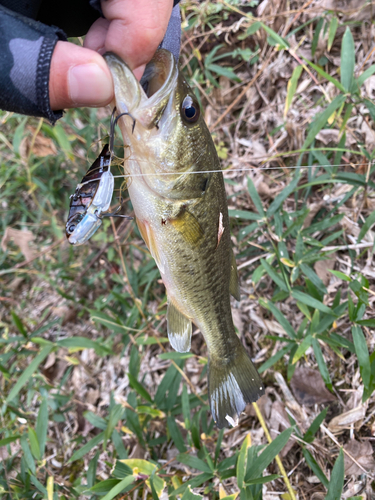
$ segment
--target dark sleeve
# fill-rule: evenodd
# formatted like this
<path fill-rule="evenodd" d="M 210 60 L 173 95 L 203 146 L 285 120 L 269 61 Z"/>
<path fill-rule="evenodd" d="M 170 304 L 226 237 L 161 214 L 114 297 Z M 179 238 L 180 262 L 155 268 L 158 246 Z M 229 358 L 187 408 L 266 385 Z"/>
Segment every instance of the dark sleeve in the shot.
<path fill-rule="evenodd" d="M 47 118 L 53 125 L 62 115 L 62 111 L 53 111 L 50 106 L 49 97 L 49 76 L 52 54 L 57 41 L 67 39 L 65 33 L 59 28 L 47 25 L 15 12 L 0 5 L 0 109 L 6 110 L 28 115 Z M 87 5 L 91 10 L 92 19 L 85 15 L 75 17 L 80 22 L 77 26 L 71 21 L 64 24 L 64 18 L 61 13 L 60 19 L 52 19 L 47 16 L 49 11 L 44 8 L 47 0 L 32 1 L 18 0 L 19 11 L 38 18 L 49 24 L 54 20 L 64 27 L 69 25 L 80 34 L 84 34 L 86 27 L 81 22 L 92 21 L 101 15 L 94 9 L 99 6 L 99 0 L 91 0 L 90 3 L 82 2 L 78 5 Z M 170 50 L 178 60 L 180 48 L 181 28 L 180 10 L 177 5 L 178 0 L 174 0 L 174 7 L 165 37 L 160 47 Z M 48 0 L 50 4 L 56 6 L 55 2 Z M 64 10 L 71 13 L 69 9 Z"/>
<path fill-rule="evenodd" d="M 0 109 L 17 112 L 23 114 L 44 117 L 53 123 L 62 116 L 62 111 L 51 111 L 49 97 L 49 75 L 51 58 L 55 46 L 58 40 L 66 40 L 65 32 L 56 27 L 51 27 L 18 14 L 0 5 L 0 98 Z"/>
<path fill-rule="evenodd" d="M 165 36 L 160 46 L 162 48 L 168 50 L 173 53 L 177 61 L 178 61 L 180 53 L 181 37 L 181 18 L 180 9 L 177 1 L 172 11 L 171 17 L 169 22 Z"/>

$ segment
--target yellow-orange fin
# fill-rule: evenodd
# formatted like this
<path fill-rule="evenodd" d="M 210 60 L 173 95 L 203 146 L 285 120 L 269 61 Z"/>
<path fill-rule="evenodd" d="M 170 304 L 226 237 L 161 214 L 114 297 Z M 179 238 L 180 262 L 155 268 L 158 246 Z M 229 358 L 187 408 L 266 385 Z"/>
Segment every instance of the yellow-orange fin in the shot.
<path fill-rule="evenodd" d="M 171 300 L 168 300 L 167 319 L 167 325 L 168 337 L 172 347 L 178 352 L 188 352 L 191 346 L 192 326 L 191 320 L 181 313 L 173 303 Z"/>
<path fill-rule="evenodd" d="M 157 246 L 154 233 L 148 223 L 137 219 L 137 224 L 140 231 L 141 235 L 145 242 L 160 271 L 164 274 L 164 263 Z"/>
<path fill-rule="evenodd" d="M 180 232 L 184 238 L 187 243 L 193 244 L 197 244 L 204 234 L 204 232 L 201 226 L 195 216 L 185 209 L 177 218 L 170 219 L 169 223 L 170 222 L 176 230 Z"/>

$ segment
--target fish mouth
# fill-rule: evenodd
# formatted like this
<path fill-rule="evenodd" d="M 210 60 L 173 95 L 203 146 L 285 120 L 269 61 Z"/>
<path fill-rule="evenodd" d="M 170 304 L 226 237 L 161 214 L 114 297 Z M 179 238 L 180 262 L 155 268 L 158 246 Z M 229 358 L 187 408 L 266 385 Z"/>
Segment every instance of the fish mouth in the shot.
<path fill-rule="evenodd" d="M 178 75 L 178 71 L 177 64 L 172 54 L 168 51 L 163 49 L 159 49 L 151 61 L 147 65 L 143 76 L 140 83 L 135 77 L 132 71 L 120 57 L 110 51 L 103 55 L 111 71 L 114 82 L 115 91 L 116 107 L 119 114 L 127 114 L 131 116 L 136 123 L 140 123 L 144 128 L 149 129 L 156 127 L 175 88 Z"/>

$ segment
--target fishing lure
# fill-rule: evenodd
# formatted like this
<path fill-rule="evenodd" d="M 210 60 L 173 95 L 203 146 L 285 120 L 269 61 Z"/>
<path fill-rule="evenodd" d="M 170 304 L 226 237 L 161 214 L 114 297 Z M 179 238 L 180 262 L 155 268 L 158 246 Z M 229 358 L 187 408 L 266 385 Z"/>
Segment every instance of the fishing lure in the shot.
<path fill-rule="evenodd" d="M 77 185 L 75 192 L 70 198 L 70 206 L 68 218 L 66 225 L 66 235 L 69 242 L 73 245 L 81 245 L 89 240 L 101 225 L 104 217 L 118 216 L 125 218 L 132 219 L 132 217 L 116 214 L 121 207 L 115 212 L 111 213 L 107 213 L 111 203 L 114 189 L 114 179 L 110 169 L 113 153 L 114 129 L 119 117 L 115 118 L 115 109 L 112 114 L 110 137 L 110 143 L 105 145 L 99 156 L 87 171 L 80 184 Z"/>

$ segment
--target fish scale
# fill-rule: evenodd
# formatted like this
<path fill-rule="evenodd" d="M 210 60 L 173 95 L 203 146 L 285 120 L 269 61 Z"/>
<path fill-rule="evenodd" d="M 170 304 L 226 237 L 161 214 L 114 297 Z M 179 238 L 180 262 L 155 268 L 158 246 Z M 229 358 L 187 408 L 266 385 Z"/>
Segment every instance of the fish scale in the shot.
<path fill-rule="evenodd" d="M 153 59 L 146 68 L 147 81 L 141 80 L 150 93 L 145 93 L 126 64 L 114 54 L 109 53 L 104 56 L 111 71 L 115 86 L 115 105 L 119 112 L 129 115 L 121 118 L 119 123 L 127 149 L 131 153 L 124 165 L 130 175 L 136 175 L 128 188 L 140 232 L 157 264 L 167 291 L 168 300 L 167 321 L 168 336 L 172 346 L 181 353 L 190 350 L 193 321 L 204 335 L 208 350 L 208 387 L 212 415 L 219 428 L 234 424 L 247 403 L 255 401 L 264 393 L 264 387 L 258 374 L 235 331 L 231 313 L 230 294 L 239 299 L 238 278 L 231 243 L 225 187 L 215 146 L 201 114 L 195 96 L 179 71 L 176 62 L 170 53 L 162 49 L 157 51 Z M 214 172 L 198 175 L 188 174 L 208 171 Z"/>

